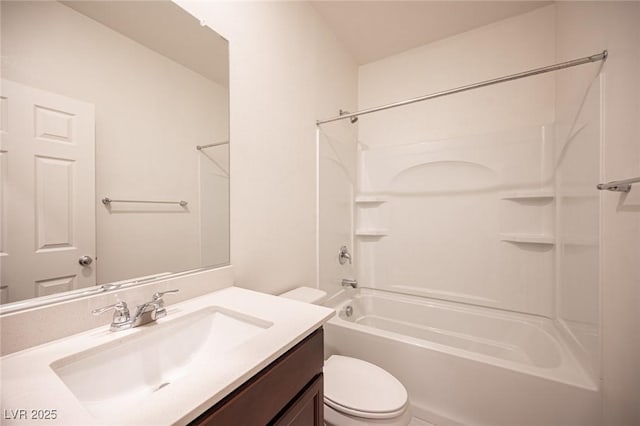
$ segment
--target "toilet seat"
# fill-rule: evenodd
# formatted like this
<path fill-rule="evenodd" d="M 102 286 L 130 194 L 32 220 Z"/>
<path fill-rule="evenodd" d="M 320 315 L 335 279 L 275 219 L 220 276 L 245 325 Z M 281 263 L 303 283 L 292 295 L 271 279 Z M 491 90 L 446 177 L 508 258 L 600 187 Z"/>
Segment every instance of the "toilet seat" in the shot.
<path fill-rule="evenodd" d="M 373 419 L 389 419 L 399 416 L 406 410 L 408 402 L 408 394 L 403 385 L 393 376 L 382 368 L 362 360 L 338 355 L 334 355 L 325 361 L 324 370 L 324 401 L 327 405 L 340 412 L 357 417 Z"/>
<path fill-rule="evenodd" d="M 349 407 L 346 407 L 325 398 L 325 404 L 337 411 L 341 413 L 356 417 L 360 417 L 366 419 L 392 419 L 401 415 L 405 411 L 406 407 L 404 407 L 396 411 L 386 412 L 369 412 L 356 410 Z"/>

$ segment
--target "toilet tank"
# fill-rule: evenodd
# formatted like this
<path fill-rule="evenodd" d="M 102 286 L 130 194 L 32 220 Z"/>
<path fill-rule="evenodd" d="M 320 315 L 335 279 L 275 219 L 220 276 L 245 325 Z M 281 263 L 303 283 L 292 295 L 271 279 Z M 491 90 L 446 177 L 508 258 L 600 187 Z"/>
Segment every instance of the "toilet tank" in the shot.
<path fill-rule="evenodd" d="M 325 291 L 315 288 L 306 287 L 302 286 L 286 292 L 279 296 L 303 302 L 315 304 L 320 304 L 324 302 L 327 298 L 327 294 Z"/>

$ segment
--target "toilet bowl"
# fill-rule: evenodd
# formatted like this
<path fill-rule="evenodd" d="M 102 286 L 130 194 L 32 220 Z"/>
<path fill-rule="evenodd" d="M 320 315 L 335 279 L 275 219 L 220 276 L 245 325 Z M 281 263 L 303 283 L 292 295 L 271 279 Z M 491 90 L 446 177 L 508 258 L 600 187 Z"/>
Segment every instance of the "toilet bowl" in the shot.
<path fill-rule="evenodd" d="M 363 426 L 372 425 L 407 426 L 411 420 L 407 391 L 401 383 L 393 375 L 381 368 L 366 361 L 350 357 L 338 355 L 332 355 L 325 362 L 323 371 L 324 379 L 324 412 L 325 424 L 331 426 Z M 326 292 L 308 287 L 299 287 L 280 296 L 309 303 L 319 304 L 326 299 Z"/>

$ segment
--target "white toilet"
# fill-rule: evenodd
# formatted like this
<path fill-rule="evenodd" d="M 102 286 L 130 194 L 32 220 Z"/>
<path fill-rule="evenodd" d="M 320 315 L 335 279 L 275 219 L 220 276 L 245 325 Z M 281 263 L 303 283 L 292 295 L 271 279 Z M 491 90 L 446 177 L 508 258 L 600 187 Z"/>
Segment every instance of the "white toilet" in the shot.
<path fill-rule="evenodd" d="M 410 423 L 411 419 L 407 392 L 403 385 L 392 375 L 383 369 L 371 363 L 355 358 L 337 355 L 332 355 L 324 363 L 324 410 L 325 424 L 332 426 L 360 426 L 373 425 L 406 426 Z M 322 303 L 326 298 L 326 292 L 321 290 L 307 287 L 299 287 L 280 296 L 300 301 L 317 304 Z"/>

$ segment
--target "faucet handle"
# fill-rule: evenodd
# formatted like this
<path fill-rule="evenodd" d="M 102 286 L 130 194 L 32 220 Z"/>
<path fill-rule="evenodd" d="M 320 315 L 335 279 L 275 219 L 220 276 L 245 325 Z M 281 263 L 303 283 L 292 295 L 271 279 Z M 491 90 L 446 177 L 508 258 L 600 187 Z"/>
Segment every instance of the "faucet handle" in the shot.
<path fill-rule="evenodd" d="M 121 301 L 114 304 L 95 309 L 90 312 L 94 315 L 99 315 L 109 310 L 114 309 L 116 310 L 116 314 L 119 313 L 121 314 L 124 313 L 128 314 L 129 312 L 126 302 L 122 301 Z"/>
<path fill-rule="evenodd" d="M 341 246 L 340 250 L 338 254 L 338 258 L 340 265 L 343 265 L 348 261 L 350 265 L 352 262 L 351 256 L 348 251 L 348 248 L 345 246 Z"/>
<path fill-rule="evenodd" d="M 120 302 L 100 308 L 91 311 L 93 315 L 99 315 L 111 309 L 115 309 L 114 315 L 110 327 L 110 331 L 116 331 L 121 330 L 126 328 L 130 328 L 131 322 L 130 312 L 127 305 L 125 301 L 120 301 Z"/>
<path fill-rule="evenodd" d="M 179 289 L 171 289 L 173 290 L 169 290 L 161 292 L 157 292 L 152 296 L 152 300 L 155 301 L 162 301 L 163 296 L 167 294 L 171 294 L 179 292 Z"/>
<path fill-rule="evenodd" d="M 167 290 L 169 291 L 159 292 L 155 293 L 152 297 L 152 301 L 156 306 L 155 314 L 155 318 L 161 318 L 166 316 L 166 308 L 164 307 L 164 303 L 163 296 L 166 294 L 170 294 L 179 292 L 179 289 Z"/>

